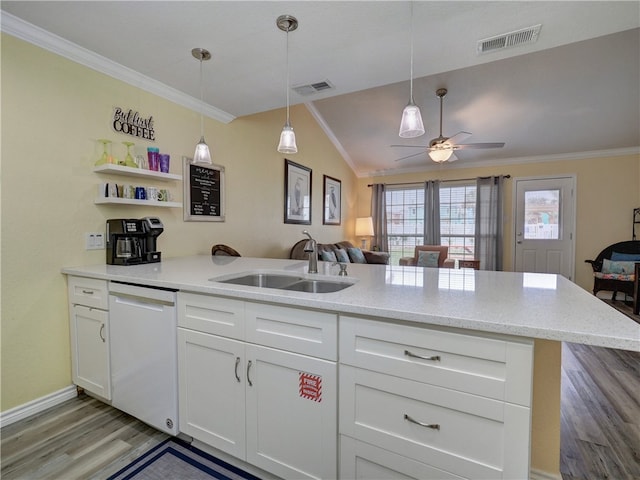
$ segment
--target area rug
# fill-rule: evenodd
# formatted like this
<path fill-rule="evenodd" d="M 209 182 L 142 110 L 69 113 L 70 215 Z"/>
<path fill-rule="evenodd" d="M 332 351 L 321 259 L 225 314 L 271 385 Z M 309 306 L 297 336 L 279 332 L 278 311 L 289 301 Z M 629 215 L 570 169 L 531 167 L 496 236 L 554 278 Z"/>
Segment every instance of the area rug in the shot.
<path fill-rule="evenodd" d="M 174 438 L 169 438 L 139 457 L 129 465 L 107 479 L 108 480 L 208 480 L 212 479 L 229 480 L 261 480 L 256 477 L 186 443 Z"/>

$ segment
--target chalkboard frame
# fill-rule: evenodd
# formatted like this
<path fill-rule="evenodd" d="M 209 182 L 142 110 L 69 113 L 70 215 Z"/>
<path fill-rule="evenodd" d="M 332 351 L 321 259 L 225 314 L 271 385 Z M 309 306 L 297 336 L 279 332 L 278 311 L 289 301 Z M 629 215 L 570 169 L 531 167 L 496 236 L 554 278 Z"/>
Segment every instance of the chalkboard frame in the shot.
<path fill-rule="evenodd" d="M 193 167 L 202 168 L 219 171 L 220 191 L 220 202 L 218 215 L 205 215 L 193 214 L 193 208 L 191 196 L 192 184 L 193 179 L 191 174 L 192 158 L 184 156 L 183 161 L 184 221 L 213 222 L 225 222 L 225 167 L 220 165 L 213 164 L 211 165 L 201 164 L 193 165 Z"/>

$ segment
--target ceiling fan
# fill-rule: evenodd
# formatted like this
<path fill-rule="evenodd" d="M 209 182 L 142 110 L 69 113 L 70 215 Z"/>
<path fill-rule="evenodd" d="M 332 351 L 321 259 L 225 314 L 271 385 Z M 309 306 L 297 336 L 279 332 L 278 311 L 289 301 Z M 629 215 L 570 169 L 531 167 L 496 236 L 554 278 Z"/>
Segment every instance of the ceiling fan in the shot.
<path fill-rule="evenodd" d="M 471 149 L 477 149 L 500 148 L 504 147 L 505 142 L 483 143 L 474 143 L 462 144 L 457 142 L 463 141 L 473 135 L 469 132 L 461 131 L 450 137 L 443 136 L 442 131 L 443 107 L 443 99 L 447 92 L 446 88 L 439 88 L 436 93 L 440 100 L 440 133 L 438 137 L 431 140 L 428 146 L 410 145 L 391 145 L 391 147 L 415 147 L 427 149 L 432 160 L 438 163 L 442 163 L 446 161 L 452 162 L 459 159 L 454 154 L 454 150 Z M 396 160 L 399 161 L 424 153 L 419 151 L 419 153 L 403 157 Z"/>

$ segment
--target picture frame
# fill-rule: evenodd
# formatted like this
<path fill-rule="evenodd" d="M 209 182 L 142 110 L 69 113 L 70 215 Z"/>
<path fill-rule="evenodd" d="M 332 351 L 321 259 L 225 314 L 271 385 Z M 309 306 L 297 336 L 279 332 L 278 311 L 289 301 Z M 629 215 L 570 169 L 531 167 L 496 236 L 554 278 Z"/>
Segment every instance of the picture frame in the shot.
<path fill-rule="evenodd" d="M 311 225 L 312 197 L 312 170 L 309 168 L 289 160 L 285 158 L 284 187 L 284 223 L 295 224 Z"/>
<path fill-rule="evenodd" d="M 328 225 L 341 225 L 341 180 L 323 174 L 323 224 Z"/>
<path fill-rule="evenodd" d="M 225 166 L 215 165 L 192 164 L 189 157 L 183 156 L 183 178 L 184 204 L 183 221 L 213 222 L 225 222 Z"/>

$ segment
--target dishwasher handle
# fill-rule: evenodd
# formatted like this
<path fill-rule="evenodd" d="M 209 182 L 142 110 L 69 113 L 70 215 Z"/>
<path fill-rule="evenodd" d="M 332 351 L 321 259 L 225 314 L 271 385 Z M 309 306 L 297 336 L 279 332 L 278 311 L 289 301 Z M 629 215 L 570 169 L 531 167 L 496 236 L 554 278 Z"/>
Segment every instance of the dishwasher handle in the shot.
<path fill-rule="evenodd" d="M 146 297 L 128 293 L 118 292 L 110 292 L 110 296 L 111 295 L 117 298 L 122 298 L 126 300 L 132 300 L 144 304 L 154 305 L 167 306 L 171 307 L 175 306 L 175 302 L 167 300 Z"/>

